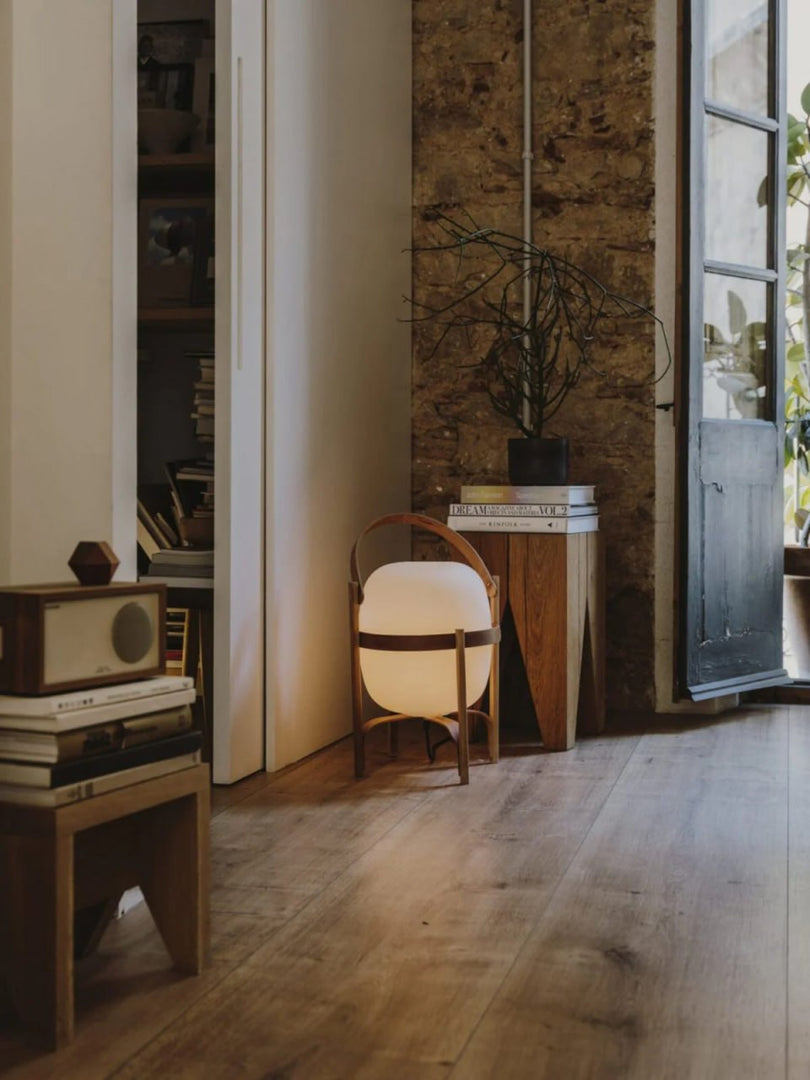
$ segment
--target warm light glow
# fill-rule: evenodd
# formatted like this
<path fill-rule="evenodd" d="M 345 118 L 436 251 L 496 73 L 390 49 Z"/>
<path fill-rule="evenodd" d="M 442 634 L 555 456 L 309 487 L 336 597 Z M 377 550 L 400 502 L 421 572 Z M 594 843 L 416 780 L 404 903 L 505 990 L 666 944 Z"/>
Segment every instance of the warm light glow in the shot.
<path fill-rule="evenodd" d="M 470 631 L 488 629 L 492 622 L 488 598 L 481 578 L 471 567 L 455 562 L 402 562 L 386 564 L 372 573 L 364 587 L 364 598 L 360 607 L 359 622 L 360 631 L 387 634 L 427 634 L 452 633 L 458 628 Z M 360 649 L 360 659 L 364 682 L 371 697 L 387 711 L 415 716 L 444 715 L 457 709 L 455 650 L 428 652 L 390 652 Z M 492 645 L 466 649 L 467 704 L 471 705 L 483 694 L 488 678 Z"/>

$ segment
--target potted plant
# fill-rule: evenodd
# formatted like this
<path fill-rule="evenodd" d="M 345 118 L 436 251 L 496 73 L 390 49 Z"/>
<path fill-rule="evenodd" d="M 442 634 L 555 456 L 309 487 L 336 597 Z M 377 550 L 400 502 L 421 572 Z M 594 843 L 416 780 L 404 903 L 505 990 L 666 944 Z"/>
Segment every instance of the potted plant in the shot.
<path fill-rule="evenodd" d="M 549 425 L 586 368 L 594 370 L 589 353 L 601 321 L 609 319 L 647 318 L 663 329 L 661 321 L 648 306 L 610 290 L 582 267 L 539 246 L 493 228 L 479 226 L 470 218 L 462 222 L 435 210 L 429 213 L 442 235 L 436 244 L 412 249 L 415 255 L 449 253 L 455 257 L 456 271 L 449 300 L 436 305 L 411 300 L 417 312 L 412 321 L 436 321 L 443 327 L 430 355 L 434 355 L 448 335 L 462 333 L 483 343 L 484 353 L 470 364 L 480 371 L 493 410 L 511 420 L 522 435 L 508 440 L 509 481 L 513 484 L 565 484 L 568 480 L 568 440 L 550 433 Z M 473 275 L 465 273 L 471 263 L 477 269 Z M 664 333 L 669 362 L 672 356 Z"/>
<path fill-rule="evenodd" d="M 810 528 L 810 488 L 807 479 L 810 474 L 810 344 L 807 333 L 810 304 L 810 212 L 810 83 L 801 94 L 801 117 L 789 114 L 787 134 L 787 203 L 793 216 L 803 213 L 805 219 L 797 223 L 801 239 L 789 244 L 787 255 L 786 327 L 785 444 L 785 529 L 795 528 L 795 542 L 785 546 L 785 616 L 788 639 L 800 676 L 810 676 Z M 760 203 L 768 198 L 764 186 L 760 193 Z"/>

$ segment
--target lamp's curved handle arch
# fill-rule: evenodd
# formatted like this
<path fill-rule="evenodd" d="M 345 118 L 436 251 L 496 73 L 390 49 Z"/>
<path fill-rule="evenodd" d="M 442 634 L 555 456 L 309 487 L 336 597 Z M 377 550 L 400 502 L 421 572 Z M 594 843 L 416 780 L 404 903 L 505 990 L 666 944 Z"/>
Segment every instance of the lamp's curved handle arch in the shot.
<path fill-rule="evenodd" d="M 351 550 L 350 563 L 350 570 L 352 581 L 357 582 L 359 598 L 362 602 L 363 584 L 360 574 L 358 559 L 358 547 L 362 539 L 369 533 L 382 526 L 401 524 L 413 526 L 438 535 L 454 549 L 480 577 L 490 600 L 497 595 L 497 584 L 478 553 L 471 544 L 456 532 L 438 520 L 425 515 L 410 512 L 385 515 L 371 522 L 358 536 Z"/>

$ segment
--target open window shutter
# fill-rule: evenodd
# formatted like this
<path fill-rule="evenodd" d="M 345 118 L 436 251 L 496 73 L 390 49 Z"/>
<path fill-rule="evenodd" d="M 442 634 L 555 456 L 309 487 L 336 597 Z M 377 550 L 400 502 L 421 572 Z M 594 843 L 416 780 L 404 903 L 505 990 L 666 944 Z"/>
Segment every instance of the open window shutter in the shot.
<path fill-rule="evenodd" d="M 685 149 L 687 194 L 684 204 L 684 358 L 682 452 L 682 543 L 680 689 L 696 700 L 787 681 L 782 659 L 783 495 L 784 335 L 785 19 L 784 0 L 689 0 L 686 46 L 689 89 Z"/>

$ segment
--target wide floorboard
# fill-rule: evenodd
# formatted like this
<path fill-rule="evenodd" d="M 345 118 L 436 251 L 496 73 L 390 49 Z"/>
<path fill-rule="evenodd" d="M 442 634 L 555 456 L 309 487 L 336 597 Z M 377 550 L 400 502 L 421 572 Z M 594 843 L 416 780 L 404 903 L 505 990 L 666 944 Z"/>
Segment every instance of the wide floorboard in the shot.
<path fill-rule="evenodd" d="M 430 767 L 417 728 L 394 763 L 377 743 L 365 781 L 352 780 L 351 746 L 344 741 L 278 777 L 256 776 L 231 789 L 217 790 L 212 828 L 212 964 L 201 977 L 175 975 L 144 904 L 111 926 L 96 954 L 78 965 L 76 1039 L 60 1053 L 38 1056 L 19 1042 L 10 1028 L 0 1030 L 0 1074 L 20 1080 L 211 1078 L 255 1080 L 477 1080 L 484 1077 L 566 1080 L 770 1080 L 810 1075 L 810 707 L 756 705 L 722 719 L 623 731 L 580 741 L 569 753 L 547 754 L 535 745 L 507 746 L 498 766 L 486 764 L 479 747 L 468 788 L 459 787 L 449 746 Z"/>

